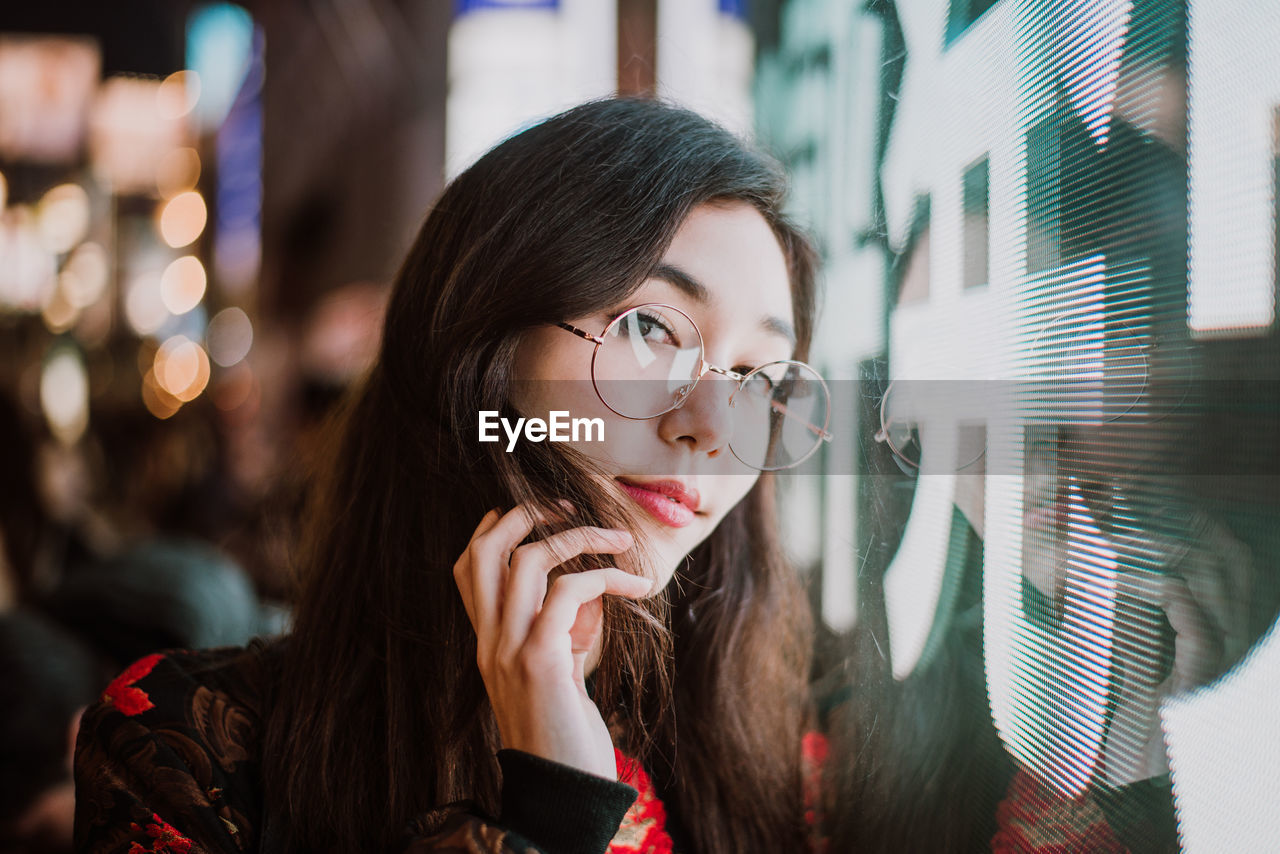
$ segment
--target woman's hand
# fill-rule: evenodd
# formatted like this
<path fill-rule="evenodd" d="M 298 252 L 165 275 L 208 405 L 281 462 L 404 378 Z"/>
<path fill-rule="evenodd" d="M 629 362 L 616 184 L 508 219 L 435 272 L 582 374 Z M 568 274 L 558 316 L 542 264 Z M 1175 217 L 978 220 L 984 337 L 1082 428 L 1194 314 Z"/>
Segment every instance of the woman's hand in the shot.
<path fill-rule="evenodd" d="M 1112 782 L 1128 783 L 1169 773 L 1168 754 L 1159 714 L 1160 703 L 1212 683 L 1243 657 L 1250 643 L 1247 631 L 1255 573 L 1250 553 L 1228 530 L 1204 514 L 1193 512 L 1175 544 L 1187 543 L 1186 553 L 1173 559 L 1155 579 L 1131 584 L 1134 597 L 1159 609 L 1172 629 L 1172 666 L 1165 680 L 1155 687 L 1147 740 L 1137 761 L 1130 763 L 1131 771 L 1114 775 Z M 1153 540 L 1147 531 L 1136 530 L 1129 541 L 1116 540 L 1128 554 L 1151 553 Z M 1135 695 L 1122 684 L 1121 707 Z M 1123 757 L 1115 765 L 1126 768 Z"/>
<path fill-rule="evenodd" d="M 550 571 L 568 559 L 579 554 L 617 554 L 632 547 L 632 536 L 626 531 L 588 527 L 571 528 L 538 542 L 518 546 L 533 530 L 536 510 L 521 504 L 504 515 L 495 509 L 484 516 L 453 570 L 465 609 L 477 634 L 477 662 L 496 717 L 504 747 L 517 749 L 612 779 L 617 777 L 612 741 L 600 713 L 585 690 L 587 664 L 602 634 L 602 594 L 643 597 L 653 582 L 614 567 L 561 575 L 548 585 Z"/>

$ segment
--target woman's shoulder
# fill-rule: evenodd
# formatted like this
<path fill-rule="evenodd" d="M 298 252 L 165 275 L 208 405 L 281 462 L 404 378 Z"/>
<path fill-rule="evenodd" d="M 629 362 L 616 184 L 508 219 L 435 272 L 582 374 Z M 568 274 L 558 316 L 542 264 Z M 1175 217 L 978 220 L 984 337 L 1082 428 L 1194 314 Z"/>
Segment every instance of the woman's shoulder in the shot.
<path fill-rule="evenodd" d="M 266 690 L 277 658 L 280 642 L 255 640 L 247 646 L 196 650 L 171 650 L 150 654 L 130 664 L 107 686 L 93 711 L 113 712 L 149 725 L 174 723 L 176 718 L 185 718 L 188 723 L 202 727 L 208 724 L 207 713 L 210 704 L 235 708 L 256 722 L 261 719 Z"/>
<path fill-rule="evenodd" d="M 110 683 L 97 703 L 85 712 L 77 745 L 77 836 L 80 841 L 115 844 L 114 834 L 137 827 L 144 836 L 156 828 L 200 841 L 205 850 L 238 850 L 255 833 L 261 810 L 261 744 L 263 708 L 278 653 L 278 642 L 254 642 L 246 647 L 167 651 L 146 656 L 130 664 Z M 97 850 L 96 844 L 81 850 Z"/>

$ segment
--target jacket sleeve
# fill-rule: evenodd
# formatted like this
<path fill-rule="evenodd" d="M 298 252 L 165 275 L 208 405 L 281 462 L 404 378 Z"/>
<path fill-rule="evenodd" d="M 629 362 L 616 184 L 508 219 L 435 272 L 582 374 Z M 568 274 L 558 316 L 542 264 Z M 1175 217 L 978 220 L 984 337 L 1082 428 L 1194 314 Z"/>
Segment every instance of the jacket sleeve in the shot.
<path fill-rule="evenodd" d="M 498 755 L 503 774 L 500 819 L 491 820 L 459 804 L 430 812 L 410 823 L 406 854 L 451 851 L 505 854 L 509 852 L 549 854 L 604 854 L 638 793 L 634 788 L 520 751 L 502 750 Z"/>

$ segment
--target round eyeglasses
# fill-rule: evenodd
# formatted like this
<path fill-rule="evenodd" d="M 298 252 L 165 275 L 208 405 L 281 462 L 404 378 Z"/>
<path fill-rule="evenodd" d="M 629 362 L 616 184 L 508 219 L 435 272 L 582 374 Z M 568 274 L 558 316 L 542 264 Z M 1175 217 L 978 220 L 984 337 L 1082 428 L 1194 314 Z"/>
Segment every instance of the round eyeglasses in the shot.
<path fill-rule="evenodd" d="M 591 367 L 593 386 L 602 403 L 617 415 L 636 421 L 655 418 L 682 407 L 700 380 L 708 371 L 722 375 L 738 384 L 729 397 L 733 430 L 728 448 L 744 465 L 767 472 L 798 466 L 833 436 L 829 433 L 830 393 L 824 380 L 813 367 L 795 360 L 778 360 L 743 373 L 706 363 L 701 332 L 689 316 L 674 306 L 655 303 L 634 307 L 614 318 L 598 336 L 563 322 L 556 325 L 595 344 Z"/>
<path fill-rule="evenodd" d="M 891 451 L 896 465 L 905 475 L 914 476 L 920 473 L 922 447 L 917 419 L 913 414 L 918 406 L 919 387 L 925 383 L 900 383 L 896 380 L 889 383 L 884 392 L 879 406 L 880 428 L 874 435 L 875 442 L 886 444 Z M 986 456 L 985 427 L 981 433 L 981 449 L 974 452 L 972 425 L 961 425 L 960 459 L 954 469 L 955 473 L 964 473 Z"/>

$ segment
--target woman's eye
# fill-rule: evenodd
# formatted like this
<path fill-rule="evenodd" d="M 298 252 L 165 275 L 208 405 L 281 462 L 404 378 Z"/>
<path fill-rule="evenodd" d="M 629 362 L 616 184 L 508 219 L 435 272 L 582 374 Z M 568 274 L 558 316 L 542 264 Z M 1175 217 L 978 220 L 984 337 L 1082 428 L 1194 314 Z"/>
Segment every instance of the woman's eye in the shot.
<path fill-rule="evenodd" d="M 773 393 L 775 384 L 772 377 L 769 376 L 767 372 L 762 371 L 752 375 L 745 387 L 751 389 L 754 393 L 767 395 Z M 755 368 L 748 365 L 741 365 L 732 369 L 745 376 L 751 373 Z"/>
<path fill-rule="evenodd" d="M 674 330 L 661 316 L 645 312 L 641 312 L 636 315 L 635 322 L 635 328 L 643 338 L 664 343 L 671 343 L 678 346 L 679 342 Z"/>

